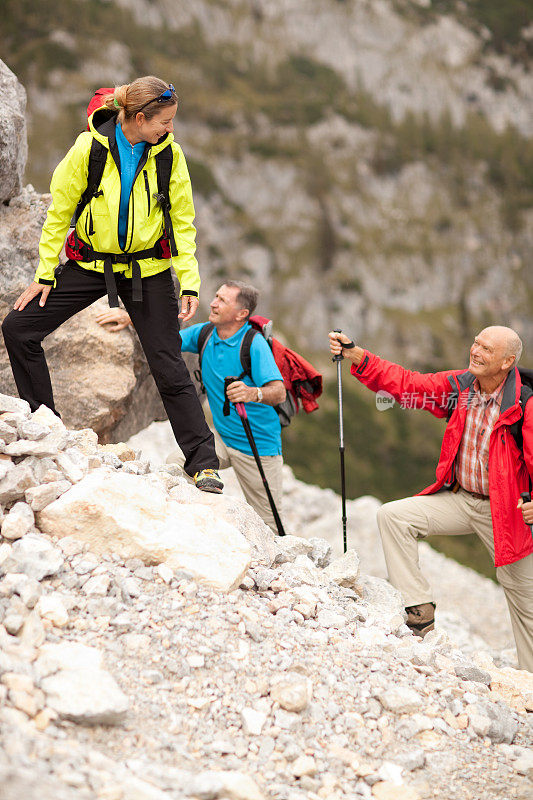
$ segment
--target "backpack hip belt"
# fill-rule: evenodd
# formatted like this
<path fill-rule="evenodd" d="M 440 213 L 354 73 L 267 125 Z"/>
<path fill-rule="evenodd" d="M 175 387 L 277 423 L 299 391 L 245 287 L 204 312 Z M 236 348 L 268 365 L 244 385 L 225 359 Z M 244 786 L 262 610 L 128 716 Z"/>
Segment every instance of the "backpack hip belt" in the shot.
<path fill-rule="evenodd" d="M 76 237 L 81 246 L 77 250 L 75 260 L 86 262 L 100 260 L 104 261 L 104 275 L 109 304 L 111 308 L 119 306 L 116 282 L 112 264 L 132 265 L 132 302 L 142 302 L 142 279 L 139 261 L 146 258 L 164 259 L 162 244 L 160 240 L 150 248 L 134 252 L 122 253 L 107 253 L 96 251 L 88 244 Z"/>

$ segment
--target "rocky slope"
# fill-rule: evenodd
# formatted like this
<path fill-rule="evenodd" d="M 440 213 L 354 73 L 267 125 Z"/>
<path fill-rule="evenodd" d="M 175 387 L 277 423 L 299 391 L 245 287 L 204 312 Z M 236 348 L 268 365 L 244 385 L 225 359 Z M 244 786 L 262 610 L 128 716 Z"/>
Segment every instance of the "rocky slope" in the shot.
<path fill-rule="evenodd" d="M 467 655 L 440 629 L 420 643 L 406 629 L 399 596 L 384 580 L 361 573 L 356 551 L 333 561 L 329 544 L 322 539 L 276 538 L 247 505 L 232 497 L 203 495 L 167 468 L 154 472 L 128 445 L 98 446 L 93 431 L 69 431 L 43 407 L 32 416 L 24 402 L 0 397 L 2 538 L 0 548 L 0 783 L 3 800 L 38 796 L 42 800 L 298 800 L 370 798 L 402 800 L 530 797 L 533 775 L 531 714 L 533 689 L 530 673 L 496 667 L 489 654 Z M 189 548 L 190 536 L 196 543 L 196 558 Z M 230 546 L 240 555 L 225 558 Z"/>
<path fill-rule="evenodd" d="M 504 593 L 499 585 L 438 552 L 422 541 L 419 545 L 420 562 L 435 591 L 438 625 L 468 652 L 489 648 L 492 656 L 505 665 L 516 666 L 513 637 Z M 342 556 L 341 498 L 329 489 L 323 489 L 297 480 L 289 466 L 285 466 L 283 478 L 283 500 L 282 513 L 284 525 L 289 533 L 306 538 L 318 537 L 327 541 L 336 557 Z M 347 528 L 348 544 L 357 551 L 363 572 L 382 579 L 387 575 L 376 518 L 376 511 L 381 502 L 370 495 L 347 501 Z M 168 422 L 154 422 L 145 430 L 132 437 L 128 442 L 131 448 L 142 453 L 154 468 L 160 468 L 169 454 L 175 450 L 175 441 Z M 245 499 L 232 469 L 222 471 L 226 494 Z M 463 602 L 466 595 L 470 602 Z"/>

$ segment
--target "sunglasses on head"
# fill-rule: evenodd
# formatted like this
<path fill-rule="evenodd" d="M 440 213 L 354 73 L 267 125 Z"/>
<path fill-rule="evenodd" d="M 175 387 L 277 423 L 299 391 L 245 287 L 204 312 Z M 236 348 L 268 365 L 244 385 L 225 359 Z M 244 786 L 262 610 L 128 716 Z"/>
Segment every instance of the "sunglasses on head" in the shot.
<path fill-rule="evenodd" d="M 169 101 L 175 98 L 176 93 L 173 85 L 169 83 L 169 88 L 164 91 L 157 97 L 150 100 L 143 105 L 138 109 L 136 113 L 138 113 L 150 104 L 155 102 L 160 103 Z"/>

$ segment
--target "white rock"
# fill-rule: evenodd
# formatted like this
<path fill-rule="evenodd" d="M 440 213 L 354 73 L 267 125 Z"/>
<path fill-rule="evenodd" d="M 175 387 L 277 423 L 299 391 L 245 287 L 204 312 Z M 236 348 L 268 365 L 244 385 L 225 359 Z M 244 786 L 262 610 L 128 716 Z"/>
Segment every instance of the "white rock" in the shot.
<path fill-rule="evenodd" d="M 110 584 L 110 579 L 108 575 L 104 574 L 94 575 L 87 580 L 82 587 L 82 590 L 86 595 L 103 597 L 107 596 Z"/>
<path fill-rule="evenodd" d="M 14 594 L 20 594 L 25 582 L 29 580 L 27 576 L 23 573 L 8 573 L 0 582 L 0 596 L 5 597 L 10 597 Z"/>
<path fill-rule="evenodd" d="M 398 714 L 408 713 L 412 713 L 420 710 L 424 702 L 421 696 L 413 688 L 402 686 L 393 686 L 379 693 L 378 698 L 383 706 L 388 710 Z"/>
<path fill-rule="evenodd" d="M 46 577 L 57 574 L 62 567 L 64 562 L 61 552 L 44 537 L 39 534 L 30 533 L 21 539 L 14 542 L 9 554 L 2 565 L 5 572 L 21 572 L 39 581 Z"/>
<path fill-rule="evenodd" d="M 41 424 L 46 425 L 52 429 L 65 429 L 65 426 L 60 417 L 59 417 L 50 409 L 46 405 L 41 405 L 31 416 L 32 420 Z"/>
<path fill-rule="evenodd" d="M 67 450 L 57 455 L 54 460 L 67 479 L 72 483 L 76 483 L 81 480 L 88 472 L 88 457 L 75 448 L 70 448 Z"/>
<path fill-rule="evenodd" d="M 0 438 L 6 445 L 18 439 L 17 428 L 0 419 Z"/>
<path fill-rule="evenodd" d="M 60 718 L 70 720 L 83 725 L 119 725 L 125 718 L 129 705 L 128 699 L 108 672 L 102 670 L 82 668 L 62 670 L 42 680 L 41 687 L 45 693 L 47 705 L 59 714 Z"/>
<path fill-rule="evenodd" d="M 51 431 L 50 427 L 42 424 L 32 419 L 28 419 L 20 423 L 17 427 L 20 438 L 25 440 L 36 441 L 42 439 L 50 433 Z"/>
<path fill-rule="evenodd" d="M 59 643 L 47 643 L 42 646 L 35 667 L 36 673 L 39 678 L 43 678 L 62 670 L 75 670 L 88 669 L 94 671 L 99 670 L 102 665 L 102 654 L 96 649 L 77 642 L 63 642 Z"/>
<path fill-rule="evenodd" d="M 312 776 L 316 774 L 317 770 L 317 766 L 315 760 L 311 756 L 305 755 L 301 755 L 294 762 L 291 770 L 294 776 L 298 778 L 305 776 Z"/>
<path fill-rule="evenodd" d="M 30 609 L 34 607 L 41 596 L 43 592 L 41 584 L 35 579 L 24 576 L 26 579 L 19 592 L 22 602 Z"/>
<path fill-rule="evenodd" d="M 309 555 L 310 558 L 318 567 L 323 568 L 327 567 L 331 563 L 332 557 L 332 547 L 325 539 L 318 537 L 312 537 L 307 541 L 312 545 L 312 549 Z"/>
<path fill-rule="evenodd" d="M 19 539 L 26 535 L 33 527 L 35 522 L 33 510 L 27 503 L 21 502 L 17 502 L 11 509 L 3 521 L 1 527 L 2 536 L 6 539 L 11 540 Z"/>
<path fill-rule="evenodd" d="M 249 735 L 259 736 L 261 733 L 267 719 L 267 714 L 253 709 L 253 708 L 246 707 L 241 710 L 241 715 L 244 732 Z"/>
<path fill-rule="evenodd" d="M 0 575 L 4 574 L 6 570 L 4 569 L 4 565 L 10 556 L 12 547 L 6 542 L 1 544 L 0 545 Z"/>
<path fill-rule="evenodd" d="M 26 440 L 20 439 L 17 441 L 5 446 L 4 451 L 8 455 L 17 457 L 34 455 L 43 457 L 56 455 L 67 444 L 67 434 L 66 429 L 57 429 L 38 441 Z"/>
<path fill-rule="evenodd" d="M 250 565 L 252 548 L 236 528 L 217 516 L 215 511 L 198 504 L 186 505 L 170 499 L 163 489 L 145 477 L 113 473 L 103 468 L 91 473 L 73 487 L 70 491 L 48 506 L 38 516 L 38 525 L 42 530 L 60 537 L 72 535 L 89 544 L 92 552 L 102 554 L 109 552 L 110 542 L 114 552 L 125 558 L 139 557 L 148 564 L 166 563 L 170 568 L 187 570 L 197 579 L 219 590 L 228 591 L 239 586 Z"/>
<path fill-rule="evenodd" d="M 283 537 L 279 537 L 276 543 L 279 551 L 275 558 L 275 563 L 280 564 L 287 562 L 293 562 L 300 555 L 306 556 L 311 553 L 313 546 L 309 541 L 301 537 L 291 535 L 287 535 Z"/>
<path fill-rule="evenodd" d="M 67 480 L 58 480 L 43 484 L 26 490 L 25 494 L 26 502 L 30 505 L 34 512 L 38 512 L 42 510 L 48 505 L 70 489 L 71 483 Z"/>
<path fill-rule="evenodd" d="M 76 447 L 83 453 L 88 456 L 97 454 L 98 448 L 98 436 L 95 431 L 90 428 L 84 428 L 84 429 L 69 432 L 69 441 L 75 444 Z"/>
<path fill-rule="evenodd" d="M 29 403 L 27 401 L 4 394 L 0 394 L 0 414 L 7 412 L 11 412 L 23 414 L 25 417 L 29 417 L 31 412 Z"/>
<path fill-rule="evenodd" d="M 25 648 L 37 648 L 41 646 L 45 639 L 45 630 L 40 616 L 37 611 L 32 610 L 25 620 L 23 628 L 20 637 L 21 642 Z"/>
<path fill-rule="evenodd" d="M 218 773 L 222 782 L 222 792 L 219 797 L 229 798 L 227 800 L 265 800 L 264 796 L 253 779 L 248 775 L 238 772 L 226 772 Z"/>
<path fill-rule="evenodd" d="M 13 469 L 15 465 L 13 463 L 10 457 L 0 453 L 0 481 L 6 476 L 9 471 Z"/>
<path fill-rule="evenodd" d="M 279 703 L 280 707 L 288 711 L 296 713 L 304 710 L 308 705 L 312 696 L 312 685 L 310 679 L 298 673 L 292 673 L 288 672 L 276 680 L 271 687 L 270 692 L 271 698 Z"/>
<path fill-rule="evenodd" d="M 20 632 L 24 624 L 24 616 L 18 613 L 14 612 L 8 612 L 3 620 L 3 624 L 7 632 L 12 635 L 15 636 Z"/>
<path fill-rule="evenodd" d="M 236 528 L 251 543 L 253 560 L 268 567 L 272 564 L 278 551 L 277 544 L 278 539 L 250 505 L 246 501 L 230 495 L 201 492 L 186 482 L 181 482 L 170 490 L 170 496 L 178 502 L 200 504 L 207 506 L 211 509 L 217 519 L 223 519 Z"/>
<path fill-rule="evenodd" d="M 47 620 L 57 627 L 64 627 L 68 622 L 68 613 L 60 598 L 54 594 L 49 595 L 42 595 L 37 603 L 35 608 L 42 618 Z"/>
<path fill-rule="evenodd" d="M 341 586 L 357 590 L 360 567 L 360 561 L 358 555 L 355 550 L 350 549 L 340 557 L 334 560 L 324 571 L 330 580 Z"/>
<path fill-rule="evenodd" d="M 343 615 L 329 609 L 321 609 L 317 615 L 317 621 L 320 626 L 324 628 L 335 628 L 339 629 L 345 627 L 347 620 Z"/>
<path fill-rule="evenodd" d="M 172 580 L 173 576 L 173 571 L 167 564 L 162 563 L 156 566 L 156 571 L 159 576 L 164 582 L 168 584 Z"/>
<path fill-rule="evenodd" d="M 525 753 L 520 756 L 514 763 L 514 768 L 519 774 L 526 775 L 531 781 L 533 778 L 533 753 L 531 750 L 529 753 Z"/>
<path fill-rule="evenodd" d="M 32 469 L 24 461 L 10 468 L 5 475 L 0 481 L 0 503 L 8 503 L 23 497 L 26 490 L 36 485 L 37 481 Z"/>

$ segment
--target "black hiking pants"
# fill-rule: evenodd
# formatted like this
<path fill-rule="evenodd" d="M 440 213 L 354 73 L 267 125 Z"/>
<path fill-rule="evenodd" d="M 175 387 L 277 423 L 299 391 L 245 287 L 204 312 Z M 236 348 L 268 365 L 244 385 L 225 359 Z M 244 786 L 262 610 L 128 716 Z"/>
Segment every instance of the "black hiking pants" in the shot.
<path fill-rule="evenodd" d="M 181 339 L 179 334 L 178 305 L 170 269 L 142 279 L 142 302 L 132 302 L 132 281 L 119 273 L 115 275 L 119 295 L 138 335 L 177 441 L 186 458 L 184 468 L 190 476 L 205 468 L 218 469 L 219 463 L 216 455 L 213 435 L 209 428 L 188 371 L 181 355 Z M 56 287 L 52 289 L 44 307 L 39 306 L 40 295 L 35 298 L 21 311 L 12 310 L 3 321 L 2 329 L 15 380 L 20 397 L 28 402 L 33 412 L 42 404 L 55 411 L 51 382 L 44 352 L 41 344 L 44 338 L 72 316 L 106 294 L 104 274 L 81 268 L 75 261 L 68 261 L 56 277 Z"/>

